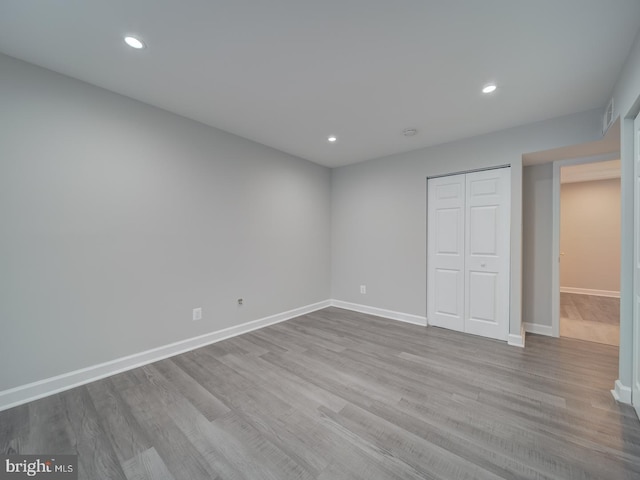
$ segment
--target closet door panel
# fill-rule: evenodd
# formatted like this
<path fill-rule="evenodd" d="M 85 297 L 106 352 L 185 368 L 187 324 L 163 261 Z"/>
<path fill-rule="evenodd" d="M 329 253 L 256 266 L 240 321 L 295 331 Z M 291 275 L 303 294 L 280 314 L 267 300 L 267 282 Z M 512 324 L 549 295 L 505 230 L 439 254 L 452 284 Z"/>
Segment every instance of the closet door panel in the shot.
<path fill-rule="evenodd" d="M 464 233 L 465 223 L 465 175 L 457 175 L 428 180 L 428 233 L 427 238 L 428 246 L 427 311 L 429 324 L 460 331 L 464 330 L 464 247 L 465 237 Z"/>
<path fill-rule="evenodd" d="M 509 308 L 510 196 L 510 169 L 505 168 L 466 174 L 466 203 L 465 214 L 466 218 L 465 241 L 465 314 L 464 331 L 497 339 L 506 340 L 508 335 Z"/>
<path fill-rule="evenodd" d="M 476 321 L 492 323 L 496 323 L 497 313 L 497 280 L 498 275 L 491 272 L 475 272 L 473 271 L 469 273 L 469 307 L 468 318 Z"/>

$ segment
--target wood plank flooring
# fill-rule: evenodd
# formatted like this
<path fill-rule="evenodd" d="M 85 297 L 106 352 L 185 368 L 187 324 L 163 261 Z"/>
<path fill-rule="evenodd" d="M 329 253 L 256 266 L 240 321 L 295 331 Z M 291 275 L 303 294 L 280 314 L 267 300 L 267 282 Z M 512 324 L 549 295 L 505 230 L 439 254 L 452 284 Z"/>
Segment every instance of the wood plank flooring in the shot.
<path fill-rule="evenodd" d="M 620 299 L 618 298 L 590 295 L 561 292 L 560 297 L 561 317 L 589 322 L 602 323 L 613 325 L 619 325 L 620 315 Z"/>
<path fill-rule="evenodd" d="M 79 454 L 79 478 L 91 480 L 304 479 L 640 479 L 640 424 L 631 407 L 616 404 L 609 391 L 617 376 L 617 348 L 571 339 L 555 339 L 528 334 L 526 350 L 499 342 L 431 327 L 425 328 L 334 308 L 330 308 L 130 371 L 0 413 L 0 452 Z"/>
<path fill-rule="evenodd" d="M 615 298 L 560 292 L 560 336 L 567 337 L 618 346 L 620 339 L 619 319 L 620 313 L 620 298 Z"/>

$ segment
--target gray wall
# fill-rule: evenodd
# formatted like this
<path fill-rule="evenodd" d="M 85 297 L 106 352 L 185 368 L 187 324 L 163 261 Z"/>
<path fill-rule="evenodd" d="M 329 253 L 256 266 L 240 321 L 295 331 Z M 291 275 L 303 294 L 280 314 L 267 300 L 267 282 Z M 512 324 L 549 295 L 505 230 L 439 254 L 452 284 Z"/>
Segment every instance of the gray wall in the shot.
<path fill-rule="evenodd" d="M 330 292 L 330 170 L 167 112 L 5 56 L 0 56 L 0 308 L 0 391 L 9 388 L 328 299 Z M 193 307 L 204 307 L 204 319 L 196 323 L 190 320 Z M 242 296 L 246 304 L 239 309 L 235 300 Z"/>
<path fill-rule="evenodd" d="M 513 173 L 521 172 L 522 154 L 598 140 L 601 136 L 601 111 L 591 111 L 420 150 L 369 161 L 332 170 L 332 298 L 344 301 L 426 317 L 426 177 L 482 167 L 512 164 Z M 522 229 L 522 202 L 521 177 L 516 177 L 512 186 L 512 280 L 517 282 L 518 288 L 512 292 L 511 334 L 520 334 L 520 280 Z M 539 272 L 545 279 L 534 277 L 533 282 L 550 282 L 550 272 Z M 360 284 L 367 284 L 367 295 L 359 294 Z M 550 207 L 545 222 L 551 222 Z M 550 290 L 545 301 L 550 304 Z"/>
<path fill-rule="evenodd" d="M 523 170 L 523 322 L 543 325 L 551 327 L 552 323 L 551 297 L 552 293 L 551 278 L 552 262 L 552 231 L 553 227 L 552 206 L 552 195 L 553 165 L 550 163 L 526 167 Z"/>

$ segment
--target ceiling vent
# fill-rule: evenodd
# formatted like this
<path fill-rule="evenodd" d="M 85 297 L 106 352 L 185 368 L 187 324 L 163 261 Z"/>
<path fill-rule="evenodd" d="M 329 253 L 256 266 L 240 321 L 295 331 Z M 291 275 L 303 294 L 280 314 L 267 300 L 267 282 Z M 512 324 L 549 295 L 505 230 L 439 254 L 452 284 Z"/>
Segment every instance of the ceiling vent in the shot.
<path fill-rule="evenodd" d="M 605 135 L 613 122 L 614 116 L 614 99 L 612 98 L 609 102 L 605 110 L 603 120 L 603 136 Z"/>

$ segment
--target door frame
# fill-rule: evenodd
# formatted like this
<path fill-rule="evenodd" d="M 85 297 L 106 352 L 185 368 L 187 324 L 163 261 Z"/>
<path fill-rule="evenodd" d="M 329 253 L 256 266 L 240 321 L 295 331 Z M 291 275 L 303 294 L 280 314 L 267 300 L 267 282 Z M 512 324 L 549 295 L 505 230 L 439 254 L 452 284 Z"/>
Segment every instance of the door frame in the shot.
<path fill-rule="evenodd" d="M 562 167 L 574 165 L 600 162 L 620 159 L 620 152 L 600 155 L 559 160 L 553 161 L 552 192 L 552 226 L 551 285 L 552 291 L 551 298 L 552 320 L 551 328 L 553 337 L 559 337 L 560 321 L 560 198 L 561 180 L 560 175 Z"/>
<path fill-rule="evenodd" d="M 632 173 L 633 171 L 634 225 L 633 280 L 632 296 L 633 298 L 632 315 L 632 369 L 631 402 L 640 420 L 640 113 L 638 113 L 634 120 L 634 132 L 633 136 L 634 142 L 633 165 Z"/>

